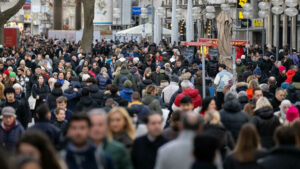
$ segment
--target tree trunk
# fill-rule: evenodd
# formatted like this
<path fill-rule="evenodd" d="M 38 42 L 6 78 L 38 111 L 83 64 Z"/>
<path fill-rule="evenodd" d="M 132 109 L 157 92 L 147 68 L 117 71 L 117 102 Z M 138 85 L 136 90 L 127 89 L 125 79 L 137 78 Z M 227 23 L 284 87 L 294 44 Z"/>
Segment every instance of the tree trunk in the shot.
<path fill-rule="evenodd" d="M 4 42 L 4 23 L 0 22 L 0 44 L 2 44 L 3 46 Z"/>
<path fill-rule="evenodd" d="M 63 6 L 62 0 L 54 0 L 54 5 L 53 9 L 54 17 L 54 30 L 62 30 L 63 25 L 62 21 L 63 15 L 63 10 L 62 6 Z"/>
<path fill-rule="evenodd" d="M 14 6 L 2 12 L 0 12 L 0 22 L 1 20 L 0 25 L 0 44 L 4 45 L 4 24 L 13 16 L 22 8 L 26 0 L 19 0 Z"/>
<path fill-rule="evenodd" d="M 81 7 L 82 6 L 81 3 L 82 3 L 81 0 L 76 0 L 76 10 L 75 14 L 76 12 L 75 16 L 76 14 L 75 19 L 76 19 L 75 22 L 75 28 L 76 30 L 80 30 L 81 28 L 81 10 L 82 12 Z"/>
<path fill-rule="evenodd" d="M 91 52 L 91 47 L 93 40 L 93 36 L 94 26 L 93 28 L 94 12 L 95 0 L 83 0 L 84 18 L 84 26 L 82 40 L 82 49 L 83 49 L 85 53 Z"/>

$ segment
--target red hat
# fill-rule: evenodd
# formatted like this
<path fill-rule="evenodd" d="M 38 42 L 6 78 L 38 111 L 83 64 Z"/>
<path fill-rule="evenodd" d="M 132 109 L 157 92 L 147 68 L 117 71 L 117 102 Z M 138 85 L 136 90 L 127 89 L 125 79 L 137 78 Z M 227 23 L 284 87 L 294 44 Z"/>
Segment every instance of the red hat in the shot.
<path fill-rule="evenodd" d="M 286 69 L 285 66 L 281 66 L 283 65 L 279 66 L 278 70 L 279 68 L 279 72 L 281 72 Z"/>
<path fill-rule="evenodd" d="M 290 106 L 286 113 L 286 119 L 290 122 L 292 122 L 299 118 L 299 113 L 298 109 L 294 106 Z"/>
<path fill-rule="evenodd" d="M 5 74 L 8 76 L 9 76 L 9 74 L 8 70 L 6 70 L 2 73 Z"/>

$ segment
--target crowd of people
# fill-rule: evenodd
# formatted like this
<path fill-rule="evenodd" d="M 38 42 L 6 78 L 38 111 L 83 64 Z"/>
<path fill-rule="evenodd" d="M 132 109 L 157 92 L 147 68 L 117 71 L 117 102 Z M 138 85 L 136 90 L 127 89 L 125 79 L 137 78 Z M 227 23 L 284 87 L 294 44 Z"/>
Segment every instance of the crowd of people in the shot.
<path fill-rule="evenodd" d="M 274 59 L 276 54 L 273 48 L 267 48 L 263 55 L 262 48 L 257 45 L 250 47 L 237 57 L 236 64 L 236 82 L 233 82 L 233 75 L 226 65 L 219 62 L 221 56 L 211 56 L 207 54 L 205 58 L 206 69 L 202 70 L 201 55 L 196 49 L 192 63 L 186 60 L 182 46 L 172 46 L 164 42 L 158 45 L 144 41 L 140 43 L 132 42 L 97 41 L 91 47 L 91 52 L 84 53 L 79 44 L 63 40 L 55 40 L 37 36 L 22 36 L 18 47 L 4 47 L 0 52 L 0 110 L 1 114 L 0 137 L 0 169 L 7 169 L 210 169 L 300 169 L 300 121 L 299 117 L 300 101 L 300 82 L 299 57 L 295 51 L 289 51 L 285 47 L 280 51 L 278 60 Z M 202 78 L 207 84 L 203 90 Z M 206 77 L 201 77 L 204 70 Z"/>

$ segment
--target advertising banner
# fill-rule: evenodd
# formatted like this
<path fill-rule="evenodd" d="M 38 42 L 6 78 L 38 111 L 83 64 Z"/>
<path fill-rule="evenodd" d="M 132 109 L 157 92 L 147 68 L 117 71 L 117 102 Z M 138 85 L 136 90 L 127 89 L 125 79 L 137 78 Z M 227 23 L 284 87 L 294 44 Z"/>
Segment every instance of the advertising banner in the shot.
<path fill-rule="evenodd" d="M 4 28 L 4 43 L 6 47 L 10 47 L 17 46 L 18 32 L 19 31 L 18 28 Z"/>
<path fill-rule="evenodd" d="M 112 25 L 113 19 L 112 15 L 113 7 L 113 1 L 111 0 L 95 0 L 95 14 L 93 24 L 96 25 Z"/>

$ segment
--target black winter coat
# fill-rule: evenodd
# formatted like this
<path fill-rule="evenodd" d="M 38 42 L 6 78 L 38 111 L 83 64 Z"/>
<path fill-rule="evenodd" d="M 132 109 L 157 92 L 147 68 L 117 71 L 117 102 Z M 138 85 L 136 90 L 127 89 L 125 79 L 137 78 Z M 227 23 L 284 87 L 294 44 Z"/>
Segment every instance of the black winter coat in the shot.
<path fill-rule="evenodd" d="M 243 124 L 247 123 L 250 119 L 250 118 L 246 113 L 242 111 L 240 103 L 239 104 L 238 100 L 234 100 L 232 101 L 226 102 L 224 105 L 224 109 L 220 110 L 221 120 L 224 126 L 227 130 L 231 132 L 232 135 L 236 142 L 239 132 Z"/>
<path fill-rule="evenodd" d="M 5 106 L 10 106 L 14 108 L 16 111 L 17 120 L 21 123 L 24 128 L 26 129 L 30 119 L 30 111 L 29 107 L 25 105 L 25 103 L 21 101 L 15 100 L 15 102 L 11 103 L 9 103 L 5 100 L 1 106 L 1 110 L 2 112 L 2 108 L 7 107 Z"/>
<path fill-rule="evenodd" d="M 263 158 L 258 162 L 259 164 L 259 168 L 262 169 L 299 169 L 300 167 L 300 150 L 294 147 L 284 146 L 280 146 L 271 150 L 270 154 L 264 158 Z"/>
<path fill-rule="evenodd" d="M 264 148 L 268 148 L 268 149 L 274 146 L 273 135 L 274 132 L 277 126 L 278 127 L 280 124 L 280 122 L 277 116 L 275 116 L 272 108 L 268 107 L 264 107 L 259 109 L 254 112 L 254 115 L 251 121 L 256 127 L 260 136 L 261 140 L 261 143 Z"/>
<path fill-rule="evenodd" d="M 267 152 L 263 150 L 257 150 L 254 155 L 254 161 L 245 163 L 242 163 L 238 161 L 234 158 L 234 153 L 230 154 L 225 160 L 223 165 L 224 169 L 259 169 L 258 166 L 257 160 L 266 156 L 267 154 Z"/>
<path fill-rule="evenodd" d="M 219 142 L 219 148 L 221 152 L 223 159 L 224 159 L 228 150 L 233 150 L 235 144 L 232 136 L 230 132 L 227 131 L 225 127 L 221 124 L 217 125 L 206 124 L 204 127 L 204 129 L 203 133 L 210 135 L 216 138 Z"/>
<path fill-rule="evenodd" d="M 82 96 L 76 106 L 76 112 L 87 111 L 91 110 L 91 109 L 99 107 L 99 105 L 89 96 Z"/>
<path fill-rule="evenodd" d="M 36 100 L 36 109 L 40 104 L 45 103 L 45 102 L 50 91 L 49 86 L 44 84 L 40 87 L 38 84 L 34 84 L 32 88 L 32 94 L 33 98 L 37 98 L 35 97 L 39 96 L 39 99 Z"/>
<path fill-rule="evenodd" d="M 50 140 L 57 149 L 59 149 L 63 140 L 62 134 L 60 129 L 55 126 L 52 124 L 51 124 L 49 120 L 38 120 L 35 124 L 35 125 L 28 129 L 36 129 L 42 131 L 44 133 L 48 136 Z"/>
<path fill-rule="evenodd" d="M 104 97 L 104 96 L 103 92 L 99 90 L 98 85 L 94 84 L 89 86 L 88 87 L 90 94 L 91 98 L 101 107 L 104 106 L 105 103 L 103 99 Z"/>
<path fill-rule="evenodd" d="M 51 110 L 55 108 L 56 108 L 56 99 L 64 94 L 63 93 L 63 92 L 61 88 L 54 88 L 50 94 L 48 95 L 47 102 L 49 106 L 50 111 Z"/>
<path fill-rule="evenodd" d="M 134 142 L 131 155 L 132 155 L 132 161 L 135 169 L 153 169 L 154 167 L 158 149 L 168 141 L 162 136 L 157 137 L 154 142 L 149 140 L 147 134 L 146 136 L 142 136 L 136 139 Z"/>

